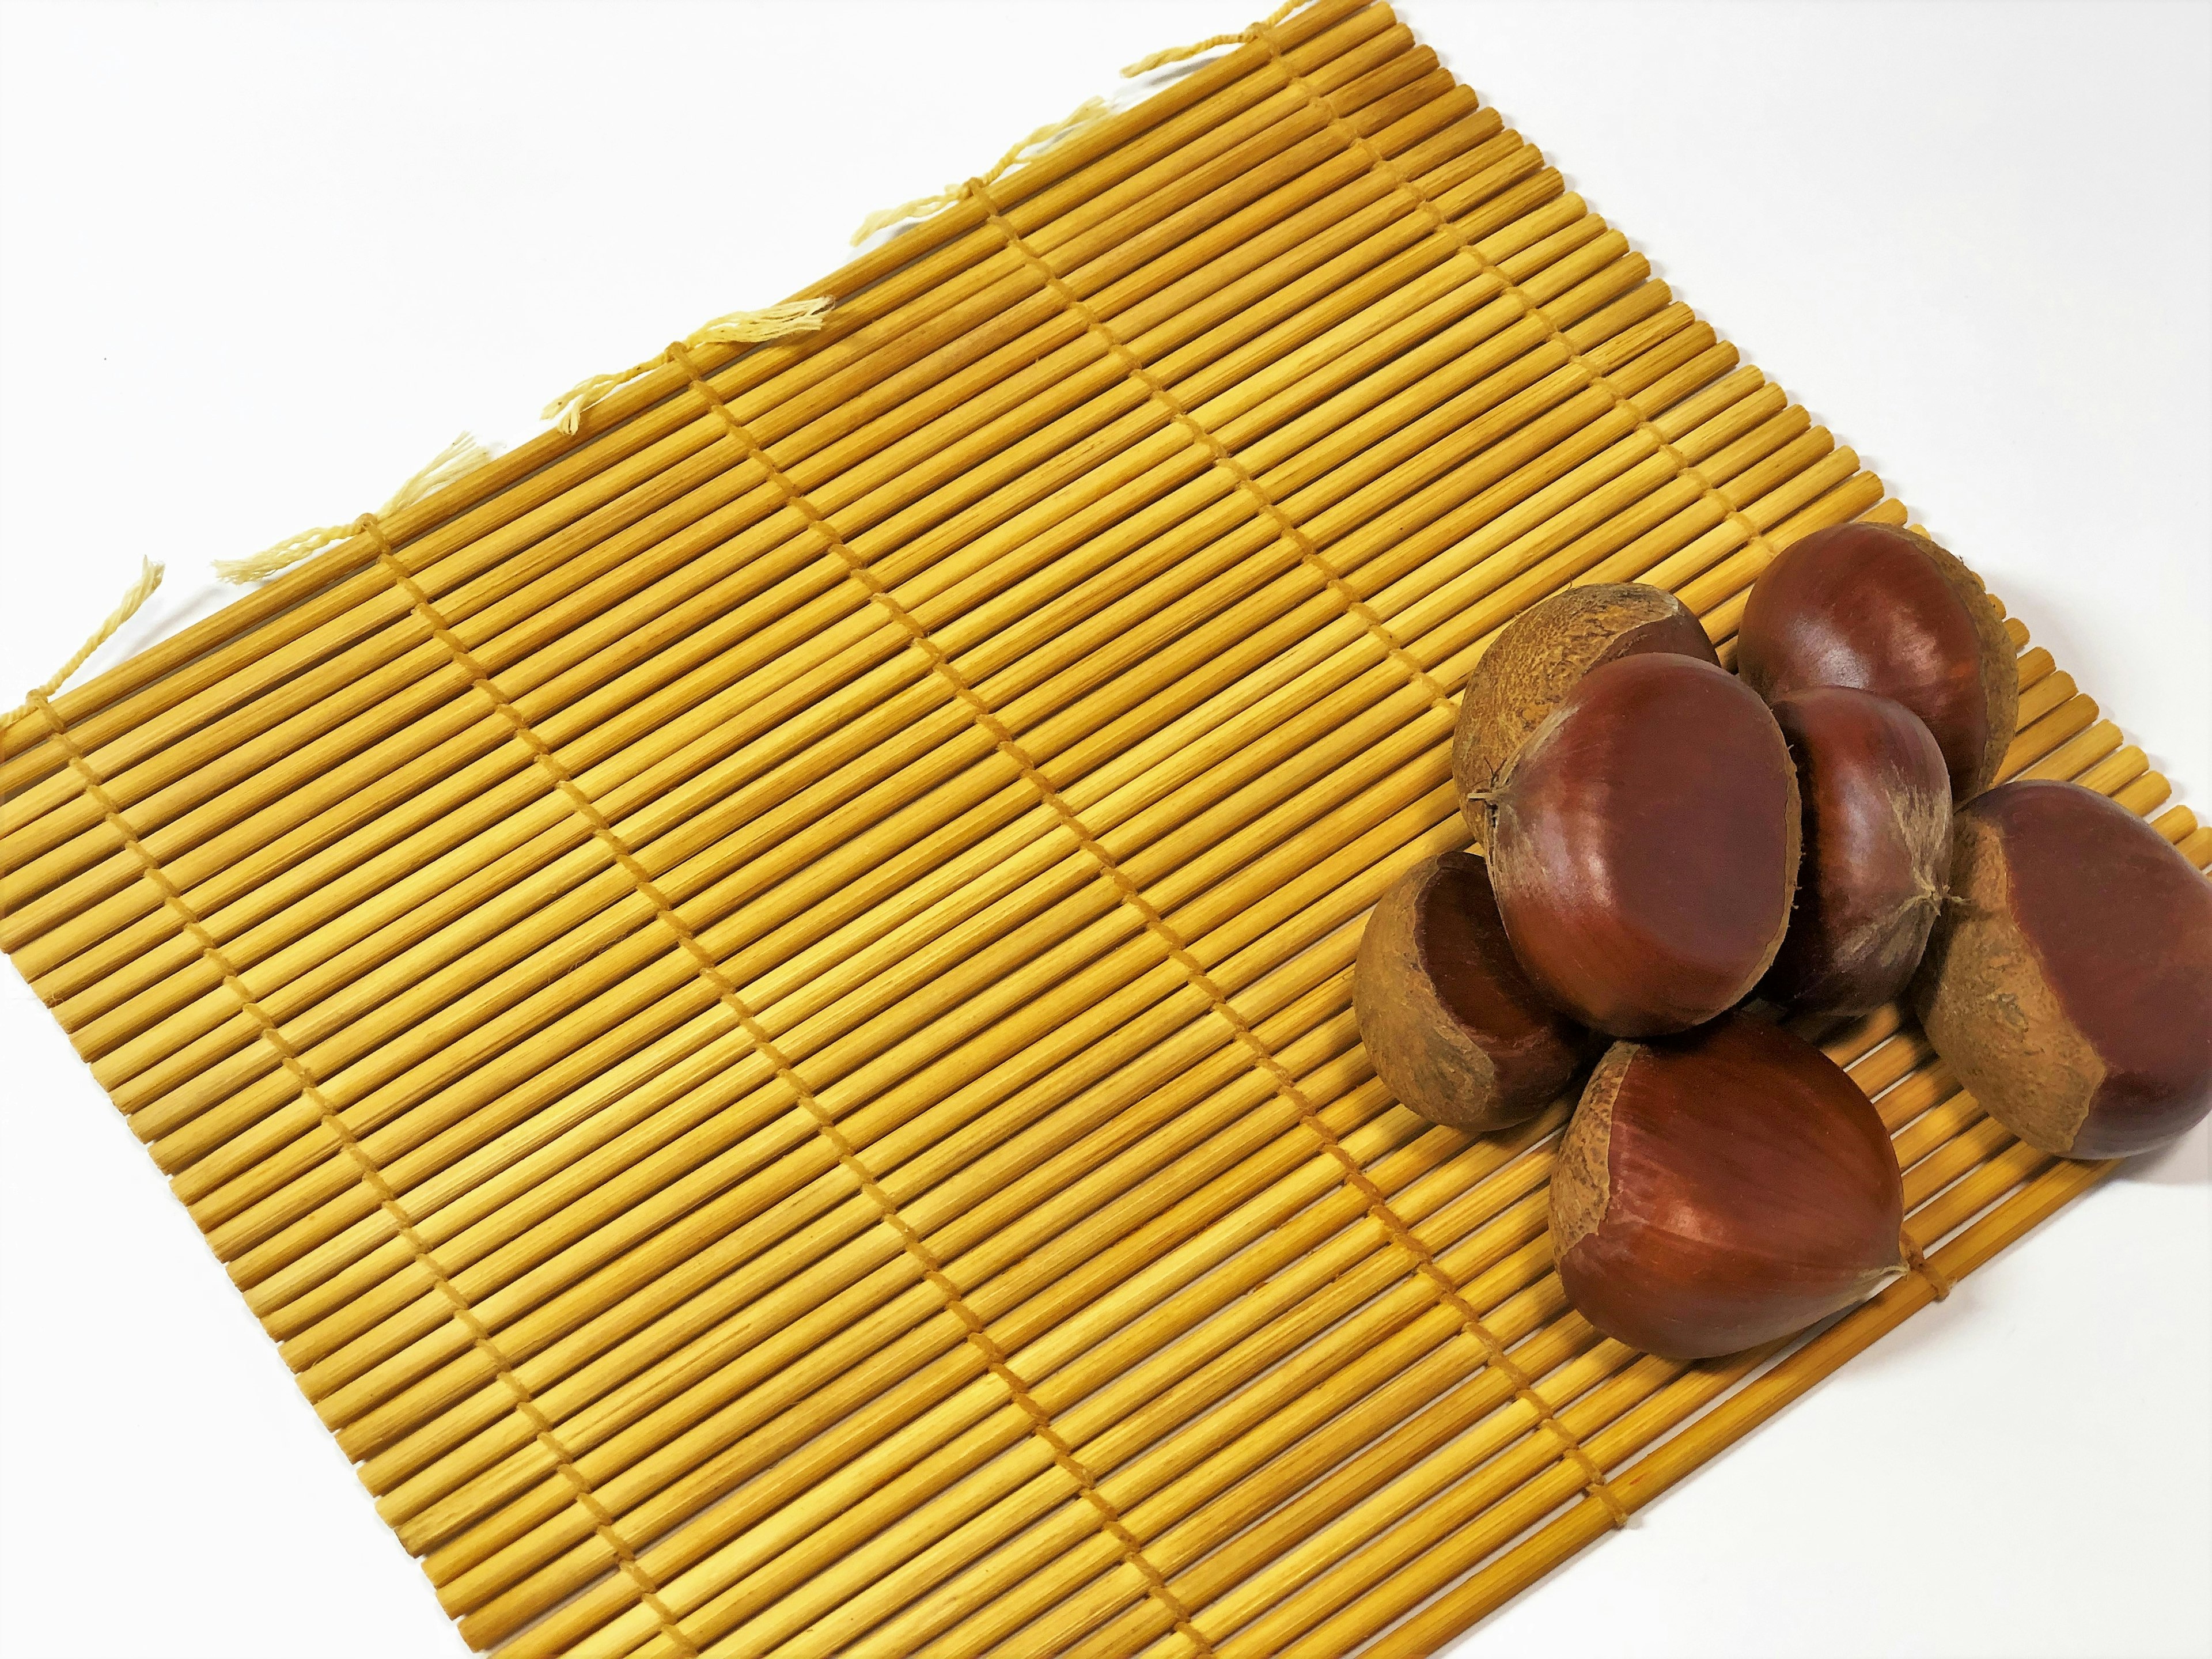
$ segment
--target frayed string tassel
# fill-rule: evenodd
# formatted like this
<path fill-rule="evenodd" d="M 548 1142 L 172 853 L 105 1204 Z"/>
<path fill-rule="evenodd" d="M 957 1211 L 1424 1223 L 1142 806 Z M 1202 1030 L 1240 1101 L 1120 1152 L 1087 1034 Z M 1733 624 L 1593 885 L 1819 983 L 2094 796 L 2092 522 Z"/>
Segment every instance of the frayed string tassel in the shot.
<path fill-rule="evenodd" d="M 1254 40 L 1260 32 L 1280 23 L 1310 0 L 1289 0 L 1261 22 L 1239 33 L 1218 34 L 1187 46 L 1164 49 L 1149 55 L 1121 70 L 1121 76 L 1133 78 L 1173 63 L 1183 61 L 1220 46 L 1242 45 Z"/>
<path fill-rule="evenodd" d="M 323 526 L 300 532 L 248 557 L 214 562 L 214 572 L 224 581 L 242 585 L 270 577 L 329 546 L 343 541 L 354 532 L 356 520 L 344 525 Z M 390 516 L 491 460 L 495 452 L 471 434 L 465 431 L 410 478 L 377 511 L 379 518 Z"/>
<path fill-rule="evenodd" d="M 687 349 L 721 343 L 762 343 L 819 330 L 835 301 L 825 295 L 785 302 L 757 310 L 733 312 L 715 319 L 687 336 L 683 343 Z M 617 373 L 591 375 L 545 405 L 540 417 L 554 422 L 560 431 L 571 436 L 579 430 L 583 412 L 613 391 L 670 360 L 665 352 Z"/>
<path fill-rule="evenodd" d="M 35 690 L 25 702 L 0 722 L 2 731 L 30 715 L 37 705 L 57 692 L 79 668 L 130 620 L 159 586 L 164 575 L 164 567 L 143 558 L 140 575 L 102 624 L 58 671 Z"/>
<path fill-rule="evenodd" d="M 975 179 L 868 215 L 851 237 L 851 245 L 857 246 L 880 230 L 907 219 L 925 219 L 954 204 L 970 189 L 987 188 L 1018 164 L 1071 131 L 1102 118 L 1113 112 L 1103 97 L 1093 96 L 1061 119 L 1039 127 L 1011 148 L 993 167 Z"/>

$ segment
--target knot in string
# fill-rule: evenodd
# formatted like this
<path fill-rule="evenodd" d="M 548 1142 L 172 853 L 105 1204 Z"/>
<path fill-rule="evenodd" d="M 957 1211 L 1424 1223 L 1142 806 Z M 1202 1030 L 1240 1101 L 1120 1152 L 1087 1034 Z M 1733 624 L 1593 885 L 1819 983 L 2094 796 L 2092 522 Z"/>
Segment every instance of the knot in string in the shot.
<path fill-rule="evenodd" d="M 269 578 L 356 532 L 359 520 L 346 524 L 321 526 L 300 532 L 246 558 L 214 561 L 213 570 L 224 581 L 241 585 Z M 376 513 L 387 518 L 495 459 L 494 449 L 465 430 L 400 486 Z"/>
<path fill-rule="evenodd" d="M 1011 170 L 1076 129 L 1103 118 L 1113 112 L 1103 97 L 1093 96 L 1077 106 L 1069 115 L 1036 129 L 1007 150 L 995 164 L 983 174 L 938 192 L 871 213 L 861 222 L 849 240 L 856 247 L 878 231 L 906 219 L 931 217 L 974 192 L 987 188 Z"/>
<path fill-rule="evenodd" d="M 42 702 L 59 690 L 70 678 L 137 611 L 161 583 L 165 567 L 142 557 L 142 572 L 109 616 L 58 671 L 33 690 L 27 700 L 0 721 L 0 732 L 30 715 Z"/>
<path fill-rule="evenodd" d="M 1167 48 L 1152 53 L 1123 68 L 1120 72 L 1123 77 L 1133 78 L 1170 64 L 1186 60 L 1220 46 L 1256 42 L 1261 33 L 1279 24 L 1310 0 L 1288 0 L 1265 20 L 1238 33 L 1218 34 L 1186 46 Z"/>
<path fill-rule="evenodd" d="M 817 295 L 758 309 L 737 311 L 715 318 L 685 337 L 682 343 L 688 348 L 725 343 L 763 343 L 820 329 L 835 301 L 831 295 Z M 590 375 L 546 404 L 540 417 L 553 422 L 561 432 L 573 436 L 580 428 L 583 412 L 619 387 L 672 359 L 664 353 L 615 373 Z"/>

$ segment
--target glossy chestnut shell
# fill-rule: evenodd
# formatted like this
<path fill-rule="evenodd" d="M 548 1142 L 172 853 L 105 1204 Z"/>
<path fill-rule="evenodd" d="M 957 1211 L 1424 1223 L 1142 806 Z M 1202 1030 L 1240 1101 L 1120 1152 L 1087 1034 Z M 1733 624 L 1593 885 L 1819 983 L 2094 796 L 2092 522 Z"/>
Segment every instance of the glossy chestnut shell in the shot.
<path fill-rule="evenodd" d="M 1683 654 L 1652 653 L 1620 658 L 1590 671 L 1519 750 L 1493 790 L 1491 877 L 1508 939 L 1537 989 L 1581 1022 L 1616 1036 L 1641 1037 L 1685 1029 L 1713 1018 L 1748 994 L 1774 959 L 1788 923 L 1799 857 L 1800 817 L 1796 775 L 1782 734 L 1768 708 L 1734 675 Z"/>
<path fill-rule="evenodd" d="M 2064 1157 L 2094 1158 L 2136 1154 L 2172 1141 L 2212 1110 L 2212 885 L 2153 828 L 2108 798 L 2072 783 L 2021 780 L 1988 792 L 1956 814 L 1950 902 L 1946 904 L 1911 994 L 1933 1045 L 1990 1115 L 2033 1147 Z"/>
<path fill-rule="evenodd" d="M 1844 687 L 1817 687 L 1781 696 L 1771 706 L 1796 764 L 1803 818 L 1802 849 L 1795 908 L 1781 951 L 1759 988 L 1763 996 L 1808 1011 L 1843 1013 L 1867 1012 L 1901 994 L 1917 966 L 1941 904 L 1950 862 L 1951 811 L 1947 768 L 1933 738 L 1916 715 L 1892 700 Z"/>
<path fill-rule="evenodd" d="M 1360 1033 L 1375 1070 L 1401 1103 L 1432 1121 L 1475 1132 L 1500 1128 L 1532 1116 L 1567 1088 L 1576 1068 L 1595 1051 L 1599 1040 L 1553 1008 L 1531 987 L 1506 941 L 1482 860 L 1463 852 L 1449 852 L 1422 861 L 1384 893 L 1366 924 L 1355 963 L 1352 1000 Z"/>
<path fill-rule="evenodd" d="M 1601 1332 L 1640 1350 L 1679 1359 L 1734 1352 L 1790 1334 L 1863 1299 L 1901 1267 L 1902 1181 L 1890 1140 L 1875 1110 L 1849 1076 L 1815 1047 L 1751 1016 L 1736 1012 L 1695 1031 L 1649 1043 L 1616 1043 L 1595 1071 L 1561 1145 L 1551 1188 L 1552 1234 L 1561 1282 L 1572 1304 Z"/>
<path fill-rule="evenodd" d="M 1923 536 L 1878 524 L 1849 523 L 1817 531 L 1786 548 L 1755 580 L 1740 624 L 1737 669 L 1747 683 L 1769 701 L 1820 684 L 1847 686 L 1892 698 L 1925 723 L 1945 757 L 1954 803 L 1963 804 L 1993 781 L 2015 730 L 2018 701 L 2016 660 L 1997 608 L 1972 573 L 1950 553 Z"/>
<path fill-rule="evenodd" d="M 1477 838 L 1486 844 L 1487 818 L 1481 799 L 1524 740 L 1585 674 L 1602 663 L 1632 654 L 1662 652 L 1688 655 L 1718 666 L 1716 651 L 1698 619 L 1672 592 L 1650 585 L 1630 583 L 1577 586 L 1552 594 L 1514 617 L 1478 661 L 1462 695 L 1452 753 L 1453 777 L 1463 812 Z"/>

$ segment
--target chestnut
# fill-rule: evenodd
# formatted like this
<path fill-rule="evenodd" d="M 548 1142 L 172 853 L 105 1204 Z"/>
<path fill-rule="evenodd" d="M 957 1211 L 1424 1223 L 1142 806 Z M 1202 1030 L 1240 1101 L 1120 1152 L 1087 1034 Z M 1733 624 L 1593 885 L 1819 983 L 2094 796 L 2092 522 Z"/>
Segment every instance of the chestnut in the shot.
<path fill-rule="evenodd" d="M 2118 804 L 2081 786 L 2051 781 L 2017 781 L 1987 793 L 1955 814 L 1950 894 L 1911 991 L 1914 1003 L 1935 1048 L 1993 1119 L 2039 1151 L 2081 1159 L 2130 1155 L 2168 1143 L 2204 1118 L 2212 1104 L 2212 887 L 2160 834 Z"/>
<path fill-rule="evenodd" d="M 1951 810 L 1947 768 L 1933 737 L 1914 714 L 1890 699 L 1845 687 L 1814 687 L 1777 698 L 1771 707 L 1796 762 L 1802 811 L 1802 849 L 1795 910 L 1779 953 L 1759 988 L 1765 997 L 1810 1012 L 1854 1013 L 1869 1011 L 1901 994 L 1917 966 L 1940 907 L 1950 863 Z"/>
<path fill-rule="evenodd" d="M 1740 1012 L 1689 1033 L 1650 1043 L 1615 1043 L 1593 1073 L 1560 1146 L 1551 1187 L 1551 1224 L 1557 1267 L 1569 1301 L 1600 1331 L 1634 1347 L 1667 1358 L 1692 1359 L 1732 1352 L 1790 1334 L 1863 1299 L 1901 1268 L 1902 1180 L 1891 1143 L 1876 1111 L 1844 1072 L 1812 1044 Z"/>
<path fill-rule="evenodd" d="M 1463 812 L 1478 838 L 1486 837 L 1487 823 L 1481 799 L 1517 748 L 1583 675 L 1598 665 L 1627 655 L 1655 651 L 1685 654 L 1719 665 L 1715 648 L 1695 615 L 1670 592 L 1644 584 L 1597 584 L 1562 589 L 1528 608 L 1509 623 L 1475 665 L 1462 692 L 1452 750 L 1452 774 Z"/>
<path fill-rule="evenodd" d="M 1999 611 L 1977 577 L 1957 558 L 1927 538 L 1888 526 L 1853 522 L 1819 530 L 1787 547 L 1756 580 L 1741 617 L 1738 639 L 1737 672 L 1767 701 L 1816 685 L 1843 685 L 1891 697 L 1926 724 L 1946 759 L 1954 802 L 1962 805 L 1992 782 L 2016 729 L 2018 699 L 2016 661 Z"/>
<path fill-rule="evenodd" d="M 1775 957 L 1789 921 L 1799 855 L 1800 816 L 1795 769 L 1772 714 L 1747 686 L 1721 668 L 1685 655 L 1647 653 L 1602 663 L 1579 681 L 1512 757 L 1492 792 L 1491 878 L 1506 935 L 1537 989 L 1583 1023 L 1618 1037 L 1643 1037 L 1697 1025 L 1733 1006 L 1754 987 Z"/>
<path fill-rule="evenodd" d="M 1568 1086 L 1575 1070 L 1597 1047 L 1595 1036 L 1552 1008 L 1526 980 L 1504 936 L 1483 860 L 1464 852 L 1449 852 L 1424 860 L 1392 885 L 1377 903 L 1363 933 L 1353 969 L 1353 1005 L 1358 1029 L 1376 1073 L 1402 1103 L 1431 1121 L 1474 1132 L 1500 1128 L 1532 1116 Z"/>

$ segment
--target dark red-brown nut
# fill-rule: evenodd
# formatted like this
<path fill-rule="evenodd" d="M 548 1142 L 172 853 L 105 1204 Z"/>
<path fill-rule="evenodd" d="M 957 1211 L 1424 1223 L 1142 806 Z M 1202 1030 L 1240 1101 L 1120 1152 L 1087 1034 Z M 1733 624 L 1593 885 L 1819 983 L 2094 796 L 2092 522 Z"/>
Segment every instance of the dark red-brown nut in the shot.
<path fill-rule="evenodd" d="M 1689 655 L 1717 665 L 1716 651 L 1695 615 L 1668 591 L 1643 584 L 1605 584 L 1571 587 L 1553 594 L 1515 617 L 1478 661 L 1462 693 L 1452 751 L 1453 776 L 1463 812 L 1477 838 L 1488 845 L 1484 795 L 1519 746 L 1583 675 L 1603 662 L 1640 653 L 1662 652 Z"/>
<path fill-rule="evenodd" d="M 1888 526 L 1850 522 L 1815 532 L 1790 546 L 1758 577 L 1745 608 L 1739 630 L 1737 670 L 1768 701 L 1816 685 L 1841 685 L 1869 691 L 1902 703 L 1927 726 L 1946 759 L 1954 802 L 1963 804 L 1993 781 L 2016 726 L 2018 696 L 2016 659 L 1996 606 L 1964 563 L 1926 538 Z"/>
<path fill-rule="evenodd" d="M 1950 893 L 1911 992 L 1933 1045 L 1990 1116 L 2034 1148 L 2061 1156 L 2097 1159 L 2144 1152 L 2172 1140 L 2212 1109 L 2212 886 L 2155 830 L 2117 803 L 2079 785 L 2021 780 L 1988 792 L 1956 814 Z"/>
<path fill-rule="evenodd" d="M 1951 811 L 1947 771 L 1941 752 L 1923 722 L 1895 701 L 1844 687 L 1816 687 L 1778 697 L 1771 707 L 1796 762 L 1803 815 L 1802 851 L 1794 914 L 1780 951 L 1759 989 L 1767 998 L 1808 1010 L 1838 1013 L 1866 1012 L 1901 994 L 1917 966 L 1940 906 L 1950 862 Z"/>
<path fill-rule="evenodd" d="M 1495 785 L 1490 874 L 1507 936 L 1537 989 L 1583 1023 L 1615 1036 L 1640 1037 L 1686 1029 L 1717 1016 L 1749 993 L 1774 958 L 1788 923 L 1799 856 L 1800 815 L 1795 771 L 1781 732 L 1767 708 L 1734 675 L 1686 655 L 1656 653 L 1619 658 L 1589 672 L 1519 750 Z"/>
<path fill-rule="evenodd" d="M 1505 939 L 1482 860 L 1453 851 L 1423 861 L 1387 890 L 1368 921 L 1354 965 L 1353 999 L 1358 1026 L 1376 1073 L 1405 1105 L 1435 1122 L 1477 1132 L 1500 1128 L 1532 1116 L 1568 1086 L 1576 1068 L 1595 1049 L 1597 1038 L 1557 1012 L 1529 985 Z"/>
<path fill-rule="evenodd" d="M 1593 1074 L 1560 1146 L 1551 1188 L 1551 1224 L 1560 1280 L 1571 1304 L 1600 1331 L 1638 1349 L 1673 1358 L 1699 1358 L 1735 1352 L 1790 1334 L 1863 1299 L 1901 1267 L 1902 1188 L 1899 1166 L 1881 1119 L 1857 1085 L 1817 1048 L 1740 1012 L 1679 1037 L 1613 1046 Z"/>

